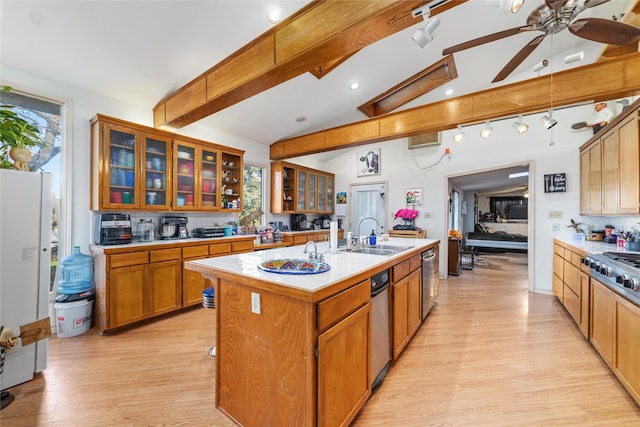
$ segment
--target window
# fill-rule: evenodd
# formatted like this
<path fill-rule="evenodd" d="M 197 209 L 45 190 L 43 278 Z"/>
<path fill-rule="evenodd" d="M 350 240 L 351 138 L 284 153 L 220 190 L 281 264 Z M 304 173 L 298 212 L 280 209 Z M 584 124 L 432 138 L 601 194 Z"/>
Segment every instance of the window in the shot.
<path fill-rule="evenodd" d="M 12 91 L 0 91 L 0 104 L 14 106 L 19 115 L 39 128 L 40 134 L 46 145 L 42 147 L 36 147 L 31 150 L 32 156 L 27 166 L 28 170 L 36 172 L 49 172 L 52 176 L 52 190 L 53 204 L 51 234 L 51 263 L 50 290 L 53 290 L 58 263 L 58 251 L 64 225 L 61 216 L 61 209 L 63 197 L 62 190 L 62 163 L 61 159 L 62 141 L 62 114 L 63 108 L 61 104 L 51 101 Z"/>
<path fill-rule="evenodd" d="M 260 166 L 245 163 L 244 166 L 243 200 L 240 218 L 247 218 L 247 224 L 262 225 L 264 208 L 263 204 L 264 196 L 264 181 L 265 168 Z"/>

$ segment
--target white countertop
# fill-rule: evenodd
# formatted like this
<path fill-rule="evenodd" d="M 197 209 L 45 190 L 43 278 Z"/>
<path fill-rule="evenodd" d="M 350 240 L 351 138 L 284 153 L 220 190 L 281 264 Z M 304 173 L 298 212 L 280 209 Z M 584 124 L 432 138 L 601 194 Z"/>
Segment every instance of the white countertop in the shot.
<path fill-rule="evenodd" d="M 617 244 L 610 243 L 606 243 L 602 241 L 586 240 L 581 240 L 561 238 L 556 239 L 574 247 L 585 251 L 591 254 L 596 254 L 606 252 L 631 253 L 640 253 L 640 252 L 627 250 L 625 247 L 617 246 Z"/>
<path fill-rule="evenodd" d="M 326 243 L 318 243 L 318 252 L 324 254 L 324 261 L 330 265 L 330 270 L 323 273 L 301 275 L 264 272 L 257 267 L 260 263 L 267 260 L 283 258 L 307 259 L 308 255 L 303 253 L 304 246 L 300 245 L 247 253 L 190 261 L 185 264 L 188 270 L 190 264 L 211 269 L 212 273 L 219 271 L 245 276 L 265 282 L 311 292 L 342 281 L 349 277 L 370 269 L 394 259 L 401 258 L 407 251 L 400 252 L 392 256 L 380 255 L 373 255 L 343 251 L 333 254 L 329 253 Z M 398 238 L 390 238 L 388 241 L 378 243 L 382 244 L 400 246 L 409 246 L 414 249 L 423 248 L 438 242 L 438 240 L 430 239 Z"/>

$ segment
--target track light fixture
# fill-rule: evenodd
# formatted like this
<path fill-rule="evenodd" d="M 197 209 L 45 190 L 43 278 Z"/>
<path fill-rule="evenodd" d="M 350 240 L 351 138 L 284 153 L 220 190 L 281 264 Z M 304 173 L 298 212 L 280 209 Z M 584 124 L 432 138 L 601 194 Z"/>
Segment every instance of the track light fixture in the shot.
<path fill-rule="evenodd" d="M 489 6 L 500 7 L 501 10 L 506 13 L 511 13 L 515 14 L 520 10 L 525 0 L 487 0 L 487 3 Z"/>
<path fill-rule="evenodd" d="M 584 58 L 584 51 L 582 51 L 566 56 L 564 59 L 565 64 L 570 64 L 575 62 L 582 61 Z"/>
<path fill-rule="evenodd" d="M 457 125 L 458 131 L 453 137 L 453 141 L 457 143 L 457 142 L 461 142 L 464 138 L 465 135 L 463 131 L 462 130 L 462 126 L 459 125 L 458 127 Z"/>
<path fill-rule="evenodd" d="M 488 121 L 487 121 L 484 129 L 482 129 L 479 136 L 485 139 L 489 137 L 492 133 L 493 132 L 493 128 L 490 126 L 490 122 Z"/>
<path fill-rule="evenodd" d="M 412 16 L 415 17 L 422 15 L 425 22 L 425 25 L 414 32 L 412 39 L 418 44 L 421 49 L 424 49 L 428 43 L 432 41 L 433 37 L 433 33 L 440 24 L 440 21 L 438 17 L 430 17 L 430 11 L 429 7 L 423 7 L 412 11 Z"/>
<path fill-rule="evenodd" d="M 548 130 L 555 126 L 558 122 L 552 117 L 553 110 L 549 110 L 548 115 L 541 116 L 541 120 L 546 129 Z"/>
<path fill-rule="evenodd" d="M 528 124 L 524 123 L 523 120 L 523 116 L 519 114 L 518 121 L 513 123 L 513 126 L 519 134 L 523 134 L 527 131 L 529 127 Z"/>

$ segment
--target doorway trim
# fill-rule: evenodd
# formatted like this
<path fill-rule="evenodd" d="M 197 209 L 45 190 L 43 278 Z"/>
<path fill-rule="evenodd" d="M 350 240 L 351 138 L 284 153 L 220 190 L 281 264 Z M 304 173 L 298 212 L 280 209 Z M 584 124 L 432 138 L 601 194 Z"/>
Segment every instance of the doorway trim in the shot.
<path fill-rule="evenodd" d="M 488 168 L 447 175 L 444 181 L 444 194 L 447 195 L 452 187 L 451 179 L 457 177 L 476 174 L 521 165 L 527 165 L 529 170 L 528 183 L 528 188 L 529 194 L 534 196 L 529 198 L 528 205 L 528 248 L 527 252 L 528 268 L 528 292 L 535 292 L 535 261 L 533 255 L 535 252 L 535 196 L 535 163 L 532 159 L 528 161 L 518 162 L 508 164 L 498 165 Z M 449 204 L 445 203 L 443 209 L 443 222 L 444 236 L 448 236 L 449 216 Z M 442 240 L 446 242 L 440 256 L 444 261 L 444 266 L 448 266 L 448 237 Z M 444 278 L 448 277 L 448 272 L 445 271 Z"/>

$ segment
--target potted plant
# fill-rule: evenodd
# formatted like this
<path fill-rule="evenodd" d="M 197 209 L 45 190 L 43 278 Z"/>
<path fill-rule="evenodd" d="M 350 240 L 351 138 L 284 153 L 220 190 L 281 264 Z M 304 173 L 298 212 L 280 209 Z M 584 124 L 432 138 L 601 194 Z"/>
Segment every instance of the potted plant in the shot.
<path fill-rule="evenodd" d="M 29 171 L 28 166 L 32 156 L 30 148 L 44 146 L 45 142 L 40 134 L 40 130 L 37 124 L 23 114 L 18 107 L 11 105 L 0 105 L 0 168 Z M 12 89 L 8 86 L 3 86 L 1 91 L 8 91 Z M 9 159 L 13 160 L 12 164 Z"/>

